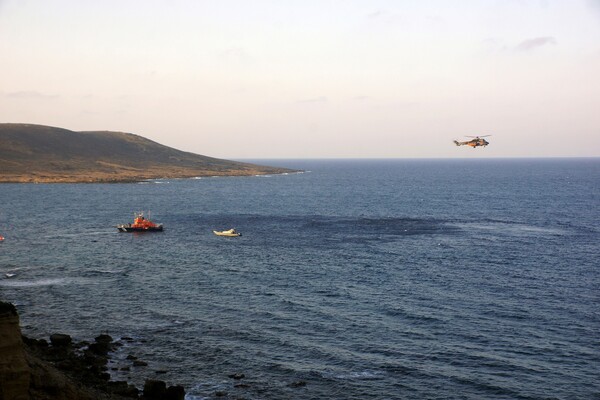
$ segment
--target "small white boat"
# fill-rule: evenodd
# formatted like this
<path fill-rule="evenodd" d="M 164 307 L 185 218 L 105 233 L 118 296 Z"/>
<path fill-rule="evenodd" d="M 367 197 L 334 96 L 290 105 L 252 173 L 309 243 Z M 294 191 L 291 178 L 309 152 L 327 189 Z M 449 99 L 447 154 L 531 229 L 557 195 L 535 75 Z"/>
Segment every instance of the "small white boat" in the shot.
<path fill-rule="evenodd" d="M 235 237 L 242 236 L 242 234 L 238 232 L 234 229 L 233 228 L 228 230 L 223 231 L 219 231 L 213 230 L 213 233 L 218 236 Z"/>

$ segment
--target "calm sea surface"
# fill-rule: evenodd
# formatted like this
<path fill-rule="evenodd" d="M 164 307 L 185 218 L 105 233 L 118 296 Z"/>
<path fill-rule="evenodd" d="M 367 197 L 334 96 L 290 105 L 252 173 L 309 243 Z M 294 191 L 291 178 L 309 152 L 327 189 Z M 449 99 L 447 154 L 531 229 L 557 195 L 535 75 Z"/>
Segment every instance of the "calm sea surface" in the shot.
<path fill-rule="evenodd" d="M 428 160 L 261 161 L 267 164 L 303 169 L 305 173 L 276 176 L 160 180 L 135 184 L 0 184 L 0 233 L 7 238 L 0 246 L 0 299 L 17 303 L 25 334 L 39 338 L 63 331 L 83 341 L 106 331 L 116 339 L 126 335 L 134 339 L 115 354 L 111 367 L 127 366 L 126 354 L 133 354 L 150 364 L 114 375 L 140 384 L 147 376 L 185 385 L 189 399 L 216 398 L 285 399 L 600 399 L 600 159 Z M 136 210 L 150 210 L 153 219 L 166 225 L 163 234 L 118 234 L 115 224 L 130 222 Z M 239 238 L 218 238 L 210 231 L 234 227 L 244 234 Z M 242 381 L 227 377 L 233 373 L 244 373 Z"/>

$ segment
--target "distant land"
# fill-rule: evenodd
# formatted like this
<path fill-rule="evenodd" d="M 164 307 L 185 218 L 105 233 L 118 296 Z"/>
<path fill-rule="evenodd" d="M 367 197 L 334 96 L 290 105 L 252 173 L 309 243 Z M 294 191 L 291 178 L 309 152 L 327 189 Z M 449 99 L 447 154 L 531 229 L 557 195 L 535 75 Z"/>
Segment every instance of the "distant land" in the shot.
<path fill-rule="evenodd" d="M 27 124 L 2 123 L 0 127 L 0 183 L 19 182 L 49 183 L 106 182 L 129 182 L 161 178 L 183 178 L 213 176 L 245 176 L 287 173 L 295 170 L 257 165 L 214 158 L 178 150 L 165 146 L 135 134 L 118 132 L 102 131 L 77 132 L 55 127 Z"/>

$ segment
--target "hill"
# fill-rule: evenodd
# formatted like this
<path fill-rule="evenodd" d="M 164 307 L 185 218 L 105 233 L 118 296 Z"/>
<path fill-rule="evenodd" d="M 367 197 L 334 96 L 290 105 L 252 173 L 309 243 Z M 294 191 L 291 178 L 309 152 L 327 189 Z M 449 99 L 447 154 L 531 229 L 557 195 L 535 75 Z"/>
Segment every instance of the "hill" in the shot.
<path fill-rule="evenodd" d="M 173 149 L 137 135 L 129 133 L 102 131 L 77 132 L 55 127 L 27 124 L 6 124 L 0 124 L 0 182 L 126 182 L 157 178 L 183 178 L 201 176 L 240 176 L 285 173 L 293 171 L 287 169 L 270 167 L 219 159 Z"/>

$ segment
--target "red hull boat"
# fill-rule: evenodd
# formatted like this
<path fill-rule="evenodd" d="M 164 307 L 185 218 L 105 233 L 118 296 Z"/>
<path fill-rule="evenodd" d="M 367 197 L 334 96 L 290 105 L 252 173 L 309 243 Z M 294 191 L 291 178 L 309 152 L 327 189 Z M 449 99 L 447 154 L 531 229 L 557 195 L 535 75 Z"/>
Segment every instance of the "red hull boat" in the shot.
<path fill-rule="evenodd" d="M 163 231 L 163 224 L 157 224 L 145 218 L 142 212 L 135 213 L 134 223 L 117 225 L 117 229 L 121 232 L 150 232 Z"/>

